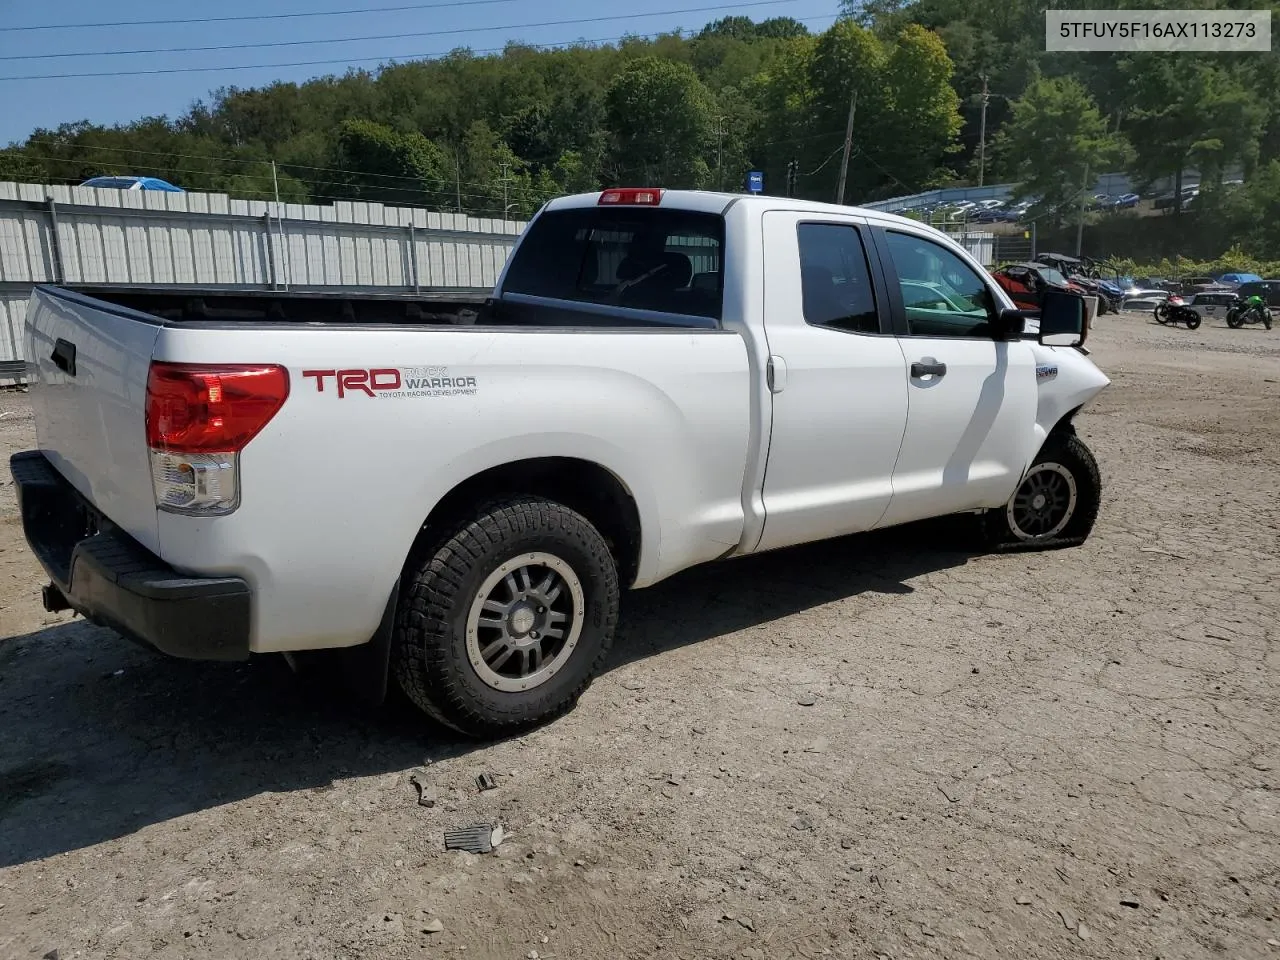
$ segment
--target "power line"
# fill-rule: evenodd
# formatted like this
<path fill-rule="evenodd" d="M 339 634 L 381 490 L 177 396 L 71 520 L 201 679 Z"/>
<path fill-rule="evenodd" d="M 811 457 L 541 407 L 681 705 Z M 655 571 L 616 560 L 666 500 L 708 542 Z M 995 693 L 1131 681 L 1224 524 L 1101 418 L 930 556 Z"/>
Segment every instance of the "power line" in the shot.
<path fill-rule="evenodd" d="M 881 174 L 887 177 L 904 189 L 910 191 L 914 190 L 887 170 L 872 157 L 859 145 L 855 145 L 854 149 L 857 151 L 858 155 L 870 162 Z"/>
<path fill-rule="evenodd" d="M 157 68 L 153 69 L 8 76 L 0 76 L 0 82 L 59 79 L 70 79 L 233 71 L 364 63 L 393 60 L 398 58 L 383 56 L 357 58 L 341 58 L 303 61 L 191 67 Z M 526 43 L 516 45 L 531 49 L 545 50 L 577 47 L 626 41 L 650 39 L 679 31 L 658 31 L 651 34 L 632 34 L 605 38 L 581 39 L 540 44 Z M 403 56 L 400 61 L 407 63 L 431 60 L 449 56 L 452 51 Z M 502 54 L 508 47 L 469 49 L 470 54 Z M 802 23 L 830 20 L 830 15 L 819 15 L 805 18 L 795 18 Z"/>
<path fill-rule="evenodd" d="M 754 0 L 749 2 L 595 17 L 504 25 L 457 28 L 443 30 L 318 39 L 307 39 L 199 46 L 187 46 L 107 51 L 93 51 L 0 55 L 0 61 L 8 61 L 129 55 L 182 53 L 271 48 L 389 40 L 453 35 L 473 33 L 637 19 L 653 16 L 666 16 L 793 3 L 799 0 Z"/>
<path fill-rule="evenodd" d="M 800 176 L 809 177 L 815 175 L 823 169 L 836 156 L 844 149 L 844 145 L 842 144 L 833 151 L 815 168 L 807 173 L 798 174 Z"/>
<path fill-rule="evenodd" d="M 232 156 L 219 156 L 215 154 L 177 154 L 163 150 L 132 150 L 126 147 L 100 146 L 95 143 L 79 143 L 49 140 L 38 140 L 33 136 L 25 145 L 17 147 L 22 155 L 61 164 L 86 164 L 119 165 L 108 159 L 96 160 L 91 157 L 63 156 L 47 156 L 33 152 L 28 147 L 34 143 L 38 146 L 76 151 L 95 150 L 103 154 L 127 154 L 133 156 L 154 156 L 164 160 L 165 168 L 175 173 L 191 173 L 201 175 L 212 175 L 208 170 L 197 170 L 168 165 L 172 160 L 199 160 L 214 164 L 236 164 L 270 166 L 271 159 L 247 160 Z M 335 173 L 382 180 L 399 180 L 403 182 L 421 184 L 423 178 L 391 173 L 371 173 L 342 166 L 313 166 L 309 164 L 295 164 L 279 159 L 275 164 L 286 173 L 292 170 L 313 170 L 317 173 Z M 346 180 L 322 180 L 308 176 L 304 178 L 310 183 L 348 186 Z M 489 188 L 490 183 L 481 183 L 477 180 L 461 180 L 462 186 Z M 223 174 L 229 177 L 251 177 L 256 174 Z M 443 177 L 450 184 L 459 183 L 456 177 Z"/>
<path fill-rule="evenodd" d="M 432 179 L 373 173 L 341 168 L 324 168 L 336 173 L 348 174 L 355 177 L 398 180 L 414 185 L 419 189 L 433 189 L 454 195 L 458 186 L 473 187 L 497 192 L 499 182 L 460 181 L 451 175 Z M 261 173 L 228 173 L 221 171 L 166 165 L 166 172 L 208 177 L 212 179 L 251 179 L 268 175 L 265 170 Z M 99 168 L 123 166 L 122 164 L 105 159 L 58 157 L 25 151 L 21 154 L 41 162 L 89 165 Z M 345 180 L 309 180 L 305 184 L 316 186 L 337 186 L 359 189 L 368 185 L 354 184 Z M 342 197 L 320 194 L 312 194 L 308 191 L 310 197 L 367 202 L 351 196 Z M 461 196 L 471 199 L 492 199 L 489 194 L 464 191 Z M 541 198 L 543 193 L 530 189 L 526 198 Z M 192 156 L 188 158 L 216 162 L 221 158 Z M 379 188 L 387 191 L 410 188 L 389 185 Z M 512 194 L 520 198 L 525 192 L 513 187 Z M 256 161 L 265 167 L 271 161 Z M 151 153 L 147 151 L 128 151 L 132 153 Z M 394 205 L 412 205 L 396 201 Z M 53 178 L 69 181 L 73 178 Z M 246 189 L 237 188 L 241 192 L 250 192 Z M 113 148 L 92 148 L 108 150 Z"/>
<path fill-rule="evenodd" d="M 335 10 L 331 11 L 311 11 L 291 13 L 246 15 L 181 19 L 165 19 L 83 23 L 67 23 L 0 27 L 0 33 L 13 32 L 165 25 L 183 25 L 274 20 L 353 15 L 363 15 L 373 13 L 412 11 L 464 7 L 513 2 L 515 0 L 448 0 L 444 2 Z"/>
<path fill-rule="evenodd" d="M 781 144 L 791 144 L 802 143 L 834 136 L 844 136 L 844 129 L 836 130 L 802 136 L 780 138 L 762 143 L 761 146 L 766 147 Z M 812 19 L 824 19 L 822 18 L 809 18 Z"/>

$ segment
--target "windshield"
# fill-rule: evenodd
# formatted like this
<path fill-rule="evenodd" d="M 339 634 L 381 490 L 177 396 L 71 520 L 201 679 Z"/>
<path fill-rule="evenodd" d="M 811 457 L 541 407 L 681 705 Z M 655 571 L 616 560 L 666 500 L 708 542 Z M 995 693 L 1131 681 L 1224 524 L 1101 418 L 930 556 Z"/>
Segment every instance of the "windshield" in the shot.
<path fill-rule="evenodd" d="M 1061 272 L 1054 268 L 1048 267 L 1043 267 L 1038 270 L 1043 278 L 1048 284 L 1059 286 L 1067 286 L 1068 282 L 1066 278 Z"/>

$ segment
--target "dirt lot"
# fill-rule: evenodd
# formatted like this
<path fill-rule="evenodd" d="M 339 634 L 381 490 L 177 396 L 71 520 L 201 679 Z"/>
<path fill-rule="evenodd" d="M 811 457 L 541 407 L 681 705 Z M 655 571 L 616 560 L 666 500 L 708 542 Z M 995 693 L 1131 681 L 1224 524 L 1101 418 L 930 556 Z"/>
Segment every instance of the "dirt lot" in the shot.
<path fill-rule="evenodd" d="M 1280 331 L 1164 328 L 1131 314 L 1098 320 L 1094 356 L 1115 381 L 1079 423 L 1101 462 L 1107 491 L 1097 533 L 1082 549 L 1024 556 L 968 555 L 936 524 L 703 568 L 627 599 L 615 661 L 568 717 L 528 736 L 492 746 L 460 742 L 401 709 L 362 712 L 297 679 L 277 657 L 243 665 L 193 664 L 154 657 L 107 632 L 40 610 L 38 568 L 22 543 L 6 472 L 0 507 L 0 956 L 310 958 L 916 957 L 1280 958 L 1280 504 Z M 443 851 L 443 829 L 499 818 L 511 835 L 491 856 Z M 6 454 L 34 442 L 25 397 L 0 393 L 0 445 Z M 440 794 L 434 809 L 416 805 L 413 772 Z M 479 793 L 474 777 L 494 774 L 498 789 Z"/>

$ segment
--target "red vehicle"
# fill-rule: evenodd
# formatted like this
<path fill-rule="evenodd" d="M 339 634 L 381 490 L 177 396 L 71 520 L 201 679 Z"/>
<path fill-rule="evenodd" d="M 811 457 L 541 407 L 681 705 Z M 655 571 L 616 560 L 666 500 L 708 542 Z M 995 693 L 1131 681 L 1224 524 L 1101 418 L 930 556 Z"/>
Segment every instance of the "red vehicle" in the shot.
<path fill-rule="evenodd" d="M 1005 265 L 991 274 L 1014 301 L 1016 306 L 1025 310 L 1039 310 L 1044 289 L 1052 288 L 1088 296 L 1088 291 L 1069 280 L 1056 268 L 1038 262 L 1026 262 Z"/>

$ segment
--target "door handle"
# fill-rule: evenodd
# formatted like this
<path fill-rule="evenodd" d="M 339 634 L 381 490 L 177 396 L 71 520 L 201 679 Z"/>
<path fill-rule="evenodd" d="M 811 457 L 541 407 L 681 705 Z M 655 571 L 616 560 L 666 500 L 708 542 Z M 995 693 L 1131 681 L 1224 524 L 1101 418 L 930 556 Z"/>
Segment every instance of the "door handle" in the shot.
<path fill-rule="evenodd" d="M 910 367 L 910 374 L 911 378 L 916 379 L 931 375 L 936 376 L 940 378 L 945 375 L 947 371 L 947 367 L 945 363 L 934 361 L 918 361 L 912 363 Z"/>
<path fill-rule="evenodd" d="M 774 355 L 769 357 L 767 368 L 767 381 L 770 391 L 775 394 L 781 393 L 785 389 L 787 380 L 787 367 L 785 361 L 782 357 Z"/>
<path fill-rule="evenodd" d="M 52 362 L 60 369 L 72 377 L 76 376 L 76 345 L 62 338 L 58 338 L 51 355 Z"/>

